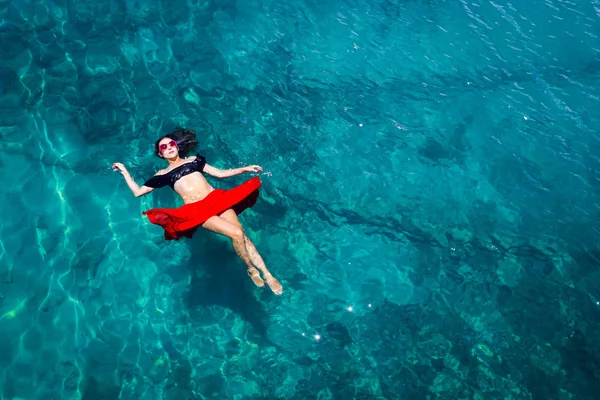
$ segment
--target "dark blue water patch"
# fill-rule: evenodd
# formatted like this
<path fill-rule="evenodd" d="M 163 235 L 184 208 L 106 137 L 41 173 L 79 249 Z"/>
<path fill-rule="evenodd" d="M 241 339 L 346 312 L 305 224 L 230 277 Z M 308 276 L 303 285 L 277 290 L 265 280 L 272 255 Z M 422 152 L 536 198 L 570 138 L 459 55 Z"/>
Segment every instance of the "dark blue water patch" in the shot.
<path fill-rule="evenodd" d="M 202 259 L 203 269 L 201 277 L 194 273 L 187 296 L 188 307 L 192 310 L 201 309 L 211 305 L 218 305 L 230 309 L 253 327 L 255 337 L 266 343 L 270 342 L 266 333 L 266 323 L 268 316 L 261 305 L 251 294 L 247 289 L 245 283 L 246 267 L 234 252 L 231 244 L 225 243 L 206 236 L 204 243 L 208 243 L 212 251 L 208 253 L 198 248 L 192 251 L 192 266 L 195 259 L 198 265 Z M 229 273 L 223 273 L 225 267 Z M 228 260 L 223 264 L 223 259 Z"/>

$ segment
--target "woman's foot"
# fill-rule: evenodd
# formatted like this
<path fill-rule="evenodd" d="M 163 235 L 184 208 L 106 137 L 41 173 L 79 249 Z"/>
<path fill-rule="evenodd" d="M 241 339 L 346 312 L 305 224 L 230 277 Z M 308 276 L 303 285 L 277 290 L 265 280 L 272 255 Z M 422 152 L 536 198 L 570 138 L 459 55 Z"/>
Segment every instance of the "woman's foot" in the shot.
<path fill-rule="evenodd" d="M 248 271 L 248 275 L 249 275 L 256 286 L 263 287 L 265 283 L 264 282 L 260 275 L 259 271 L 255 268 L 249 268 Z"/>
<path fill-rule="evenodd" d="M 277 279 L 273 277 L 270 273 L 263 273 L 264 278 L 265 276 L 265 280 L 268 285 L 271 289 L 276 295 L 280 295 L 282 293 L 283 289 L 281 285 Z"/>

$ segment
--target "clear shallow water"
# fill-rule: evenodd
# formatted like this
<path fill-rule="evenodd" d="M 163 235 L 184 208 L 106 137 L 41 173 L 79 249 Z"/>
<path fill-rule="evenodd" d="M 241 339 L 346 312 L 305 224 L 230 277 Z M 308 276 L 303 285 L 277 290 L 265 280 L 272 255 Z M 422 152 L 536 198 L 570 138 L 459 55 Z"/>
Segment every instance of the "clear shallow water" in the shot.
<path fill-rule="evenodd" d="M 0 204 L 0 399 L 275 399 L 366 399 L 435 398 L 592 399 L 600 389 L 600 290 L 598 230 L 600 174 L 598 127 L 600 2 L 506 2 L 392 1 L 299 2 L 15 2 L 0 4 L 0 138 L 2 142 Z M 179 205 L 173 193 L 166 189 L 137 200 L 120 177 L 110 171 L 111 162 L 124 161 L 139 184 L 160 166 L 150 148 L 156 137 L 180 124 L 197 130 L 204 141 L 200 150 L 211 164 L 222 167 L 259 163 L 266 169 L 258 205 L 241 216 L 246 229 L 285 289 L 281 298 L 253 286 L 227 240 L 200 231 L 193 239 L 169 244 L 140 214 L 150 207 Z M 247 177 L 210 182 L 228 188 Z"/>

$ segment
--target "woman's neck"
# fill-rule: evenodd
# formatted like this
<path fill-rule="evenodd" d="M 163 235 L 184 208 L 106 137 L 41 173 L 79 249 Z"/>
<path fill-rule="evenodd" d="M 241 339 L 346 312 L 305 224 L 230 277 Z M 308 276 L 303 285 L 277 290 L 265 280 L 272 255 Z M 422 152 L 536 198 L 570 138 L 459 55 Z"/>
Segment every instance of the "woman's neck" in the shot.
<path fill-rule="evenodd" d="M 166 159 L 169 164 L 171 165 L 175 165 L 184 160 L 178 156 L 175 157 L 171 159 Z"/>

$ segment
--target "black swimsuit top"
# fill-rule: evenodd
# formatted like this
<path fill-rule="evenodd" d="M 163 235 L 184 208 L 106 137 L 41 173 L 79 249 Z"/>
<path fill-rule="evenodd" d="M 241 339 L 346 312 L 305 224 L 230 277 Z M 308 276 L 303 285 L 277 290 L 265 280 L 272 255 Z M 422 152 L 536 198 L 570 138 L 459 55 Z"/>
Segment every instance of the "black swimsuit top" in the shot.
<path fill-rule="evenodd" d="M 202 173 L 206 162 L 205 157 L 198 154 L 195 160 L 183 164 L 177 167 L 165 174 L 155 175 L 144 183 L 144 186 L 155 188 L 159 188 L 168 185 L 173 188 L 176 181 L 185 176 L 194 172 L 198 172 Z"/>

